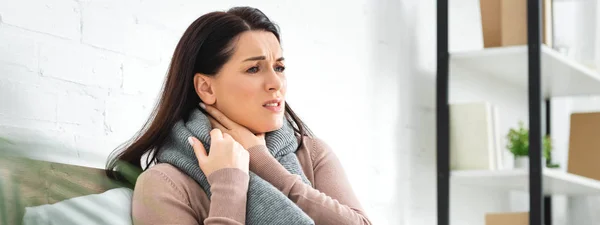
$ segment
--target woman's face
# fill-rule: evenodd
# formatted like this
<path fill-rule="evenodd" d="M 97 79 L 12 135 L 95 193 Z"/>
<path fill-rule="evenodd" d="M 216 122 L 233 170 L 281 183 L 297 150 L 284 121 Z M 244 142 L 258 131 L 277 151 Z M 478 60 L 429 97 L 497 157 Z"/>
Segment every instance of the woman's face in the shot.
<path fill-rule="evenodd" d="M 263 133 L 279 129 L 282 125 L 285 108 L 286 80 L 284 74 L 284 62 L 280 45 L 274 34 L 264 31 L 248 31 L 241 34 L 234 41 L 233 45 L 235 49 L 229 61 L 225 63 L 219 72 L 213 77 L 202 76 L 206 83 L 209 93 L 199 94 L 204 103 L 214 106 L 230 119 L 237 123 L 246 127 L 254 133 Z"/>

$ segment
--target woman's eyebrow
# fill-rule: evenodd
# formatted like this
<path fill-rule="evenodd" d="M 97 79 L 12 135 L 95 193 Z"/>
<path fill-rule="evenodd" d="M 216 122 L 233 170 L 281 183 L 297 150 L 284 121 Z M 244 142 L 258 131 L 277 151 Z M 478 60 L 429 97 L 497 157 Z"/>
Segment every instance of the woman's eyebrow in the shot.
<path fill-rule="evenodd" d="M 253 56 L 255 57 L 251 57 L 244 60 L 243 62 L 250 61 L 255 61 L 264 60 L 267 58 L 264 56 Z M 285 60 L 284 57 L 281 57 L 276 60 L 277 61 L 283 61 Z"/>

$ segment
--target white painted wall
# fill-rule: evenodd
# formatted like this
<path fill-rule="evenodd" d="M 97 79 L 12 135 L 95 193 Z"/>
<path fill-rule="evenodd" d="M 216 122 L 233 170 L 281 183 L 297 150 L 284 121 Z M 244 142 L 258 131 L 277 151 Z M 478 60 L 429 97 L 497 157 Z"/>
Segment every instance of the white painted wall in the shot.
<path fill-rule="evenodd" d="M 600 62 L 599 42 L 600 36 L 600 11 L 598 8 L 600 5 L 597 0 L 555 0 L 553 10 L 555 18 L 554 22 L 555 44 L 561 47 L 567 47 L 565 52 L 567 56 L 576 60 L 589 67 L 595 68 L 599 68 Z"/>
<path fill-rule="evenodd" d="M 595 44 L 596 48 L 595 54 L 596 58 L 596 67 L 599 71 L 600 69 L 600 21 L 600 3 L 596 2 L 596 12 L 595 10 L 596 18 L 596 36 L 595 40 L 596 40 Z"/>

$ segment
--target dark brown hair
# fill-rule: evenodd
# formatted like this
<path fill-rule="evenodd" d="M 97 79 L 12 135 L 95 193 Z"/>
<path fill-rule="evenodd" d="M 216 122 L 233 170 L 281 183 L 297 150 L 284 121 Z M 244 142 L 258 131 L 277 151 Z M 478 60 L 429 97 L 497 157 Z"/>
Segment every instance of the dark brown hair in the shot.
<path fill-rule="evenodd" d="M 113 179 L 119 179 L 119 168 L 122 163 L 128 164 L 143 170 L 147 169 L 149 164 L 157 162 L 156 156 L 164 142 L 170 130 L 177 120 L 188 118 L 190 112 L 201 101 L 194 89 L 193 79 L 196 73 L 200 73 L 214 76 L 229 59 L 233 53 L 233 40 L 245 31 L 260 30 L 272 32 L 280 42 L 279 28 L 266 15 L 258 9 L 249 7 L 234 7 L 225 12 L 213 12 L 203 15 L 196 20 L 187 28 L 175 49 L 161 95 L 149 119 L 143 127 L 132 139 L 120 146 L 112 152 L 106 166 L 106 175 Z M 311 132 L 286 102 L 284 115 L 294 123 L 294 130 L 299 137 L 312 136 Z M 141 159 L 147 154 L 146 166 L 142 169 Z M 302 137 L 298 146 L 302 146 Z"/>

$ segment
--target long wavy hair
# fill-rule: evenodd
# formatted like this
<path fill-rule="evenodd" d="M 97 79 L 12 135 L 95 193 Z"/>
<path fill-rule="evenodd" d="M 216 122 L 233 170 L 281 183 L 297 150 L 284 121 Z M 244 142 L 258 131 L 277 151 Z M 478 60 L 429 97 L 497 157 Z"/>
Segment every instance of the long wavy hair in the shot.
<path fill-rule="evenodd" d="M 140 131 L 128 141 L 115 149 L 109 157 L 106 167 L 106 175 L 112 179 L 120 180 L 119 167 L 123 163 L 145 170 L 153 163 L 157 163 L 157 155 L 171 129 L 178 120 L 188 118 L 190 112 L 201 101 L 194 89 L 193 79 L 196 73 L 214 76 L 230 58 L 233 53 L 233 40 L 242 33 L 248 31 L 261 30 L 273 33 L 280 42 L 279 28 L 259 9 L 248 7 L 234 7 L 225 12 L 218 11 L 205 14 L 198 18 L 187 28 L 176 47 L 160 97 L 150 117 Z M 293 123 L 295 132 L 299 137 L 312 136 L 311 132 L 302 120 L 295 114 L 290 105 L 285 103 L 285 116 Z M 144 168 L 142 168 L 142 157 L 146 159 Z M 303 145 L 301 137 L 299 147 Z"/>

